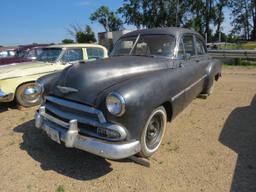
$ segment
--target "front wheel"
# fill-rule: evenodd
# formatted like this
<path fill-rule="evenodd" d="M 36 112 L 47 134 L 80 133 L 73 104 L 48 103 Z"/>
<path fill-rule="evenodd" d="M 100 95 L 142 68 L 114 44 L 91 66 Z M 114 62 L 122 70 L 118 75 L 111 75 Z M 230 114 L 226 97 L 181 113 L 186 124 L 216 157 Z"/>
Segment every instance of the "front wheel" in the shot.
<path fill-rule="evenodd" d="M 19 106 L 26 107 L 30 107 L 34 106 L 39 105 L 41 101 L 41 97 L 40 90 L 36 87 L 36 83 L 32 82 L 33 83 L 27 83 L 22 85 L 17 88 L 16 95 L 16 100 Z"/>
<path fill-rule="evenodd" d="M 141 151 L 139 155 L 143 157 L 149 157 L 151 156 L 157 151 L 160 146 L 165 132 L 167 121 L 167 117 L 165 108 L 161 106 L 161 107 L 156 108 L 151 114 L 147 121 L 142 133 L 140 142 L 141 144 Z"/>

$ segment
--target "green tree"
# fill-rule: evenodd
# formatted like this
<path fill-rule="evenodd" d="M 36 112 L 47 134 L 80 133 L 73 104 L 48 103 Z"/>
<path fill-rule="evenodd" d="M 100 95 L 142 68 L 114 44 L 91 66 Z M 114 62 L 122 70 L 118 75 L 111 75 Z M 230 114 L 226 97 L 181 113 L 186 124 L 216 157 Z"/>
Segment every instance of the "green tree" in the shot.
<path fill-rule="evenodd" d="M 138 28 L 142 28 L 147 27 L 147 28 L 160 27 L 180 26 L 184 24 L 184 20 L 185 14 L 187 10 L 188 4 L 188 0 L 180 1 L 182 0 L 124 0 L 123 6 L 119 8 L 118 12 L 125 18 L 125 23 L 134 25 Z"/>
<path fill-rule="evenodd" d="M 232 14 L 233 18 L 232 23 L 231 23 L 233 27 L 232 32 L 234 34 L 242 35 L 243 39 L 248 40 L 249 40 L 250 36 L 251 26 L 250 22 L 251 16 L 250 8 L 251 6 L 251 0 L 233 0 L 229 2 L 229 5 L 232 11 Z"/>
<path fill-rule="evenodd" d="M 84 29 L 78 25 L 72 25 L 67 29 L 71 36 L 73 36 L 76 40 L 77 43 L 92 43 L 96 42 L 96 40 L 94 32 L 93 32 L 91 27 L 88 25 L 86 25 L 85 29 Z"/>
<path fill-rule="evenodd" d="M 223 9 L 227 6 L 227 2 L 229 1 L 226 0 L 221 0 L 217 1 L 217 3 L 215 9 L 215 19 L 214 23 L 217 27 L 215 35 L 215 38 L 216 40 L 221 32 L 221 26 L 224 21 L 224 16 Z"/>
<path fill-rule="evenodd" d="M 118 18 L 117 14 L 109 10 L 109 8 L 105 6 L 100 6 L 95 12 L 91 14 L 90 19 L 93 22 L 97 21 L 98 22 L 103 26 L 106 32 L 111 31 L 117 31 L 122 29 L 123 27 L 123 23 L 121 19 L 119 18 Z"/>
<path fill-rule="evenodd" d="M 74 43 L 74 40 L 70 39 L 66 39 L 62 40 L 62 43 L 65 44 L 70 44 Z"/>
<path fill-rule="evenodd" d="M 251 2 L 250 6 L 252 18 L 253 28 L 251 35 L 251 40 L 254 40 L 255 42 L 256 38 L 256 0 L 251 0 Z"/>

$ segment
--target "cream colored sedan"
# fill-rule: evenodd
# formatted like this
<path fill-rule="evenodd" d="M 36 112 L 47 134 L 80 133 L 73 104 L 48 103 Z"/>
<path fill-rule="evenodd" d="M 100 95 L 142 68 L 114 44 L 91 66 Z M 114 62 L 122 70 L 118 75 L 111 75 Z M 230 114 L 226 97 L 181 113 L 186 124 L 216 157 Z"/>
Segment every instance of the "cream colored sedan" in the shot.
<path fill-rule="evenodd" d="M 13 64 L 2 66 L 0 68 L 0 102 L 8 102 L 16 100 L 18 104 L 24 107 L 30 107 L 39 104 L 40 100 L 40 96 L 39 91 L 35 85 L 35 81 L 39 78 L 45 75 L 63 70 L 65 68 L 73 63 L 80 61 L 86 61 L 98 59 L 102 59 L 107 57 L 107 49 L 103 46 L 92 44 L 69 44 L 65 45 L 55 45 L 44 48 L 42 52 L 39 56 L 37 61 L 29 62 L 18 64 Z"/>

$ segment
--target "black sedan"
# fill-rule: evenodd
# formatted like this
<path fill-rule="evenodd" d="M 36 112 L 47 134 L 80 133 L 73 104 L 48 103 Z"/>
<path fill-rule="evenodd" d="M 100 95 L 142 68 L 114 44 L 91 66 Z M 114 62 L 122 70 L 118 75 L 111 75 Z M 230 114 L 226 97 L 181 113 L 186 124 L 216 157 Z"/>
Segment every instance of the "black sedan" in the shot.
<path fill-rule="evenodd" d="M 156 152 L 160 145 L 165 132 L 167 121 L 171 121 L 178 114 L 196 97 L 201 94 L 207 96 L 212 93 L 214 81 L 221 77 L 221 66 L 219 61 L 211 58 L 207 53 L 205 42 L 199 34 L 192 30 L 177 28 L 162 28 L 158 29 L 147 29 L 135 31 L 122 36 L 115 45 L 110 58 L 90 62 L 85 65 L 79 63 L 67 68 L 61 73 L 46 76 L 38 80 L 37 87 L 41 90 L 44 102 L 36 114 L 36 127 L 45 131 L 56 142 L 63 143 L 68 147 L 74 147 L 109 159 L 122 159 L 137 154 L 146 157 L 150 157 Z"/>

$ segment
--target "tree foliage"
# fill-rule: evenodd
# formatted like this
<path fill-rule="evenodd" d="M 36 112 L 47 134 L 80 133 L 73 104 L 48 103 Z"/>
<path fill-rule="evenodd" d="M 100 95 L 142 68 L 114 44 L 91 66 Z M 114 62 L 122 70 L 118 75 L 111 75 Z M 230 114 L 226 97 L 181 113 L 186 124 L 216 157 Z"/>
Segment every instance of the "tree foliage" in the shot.
<path fill-rule="evenodd" d="M 239 37 L 247 40 L 251 39 L 256 41 L 256 0 L 179 0 L 123 0 L 123 5 L 115 12 L 111 11 L 108 7 L 104 6 L 99 7 L 95 12 L 91 14 L 90 19 L 93 22 L 98 22 L 104 27 L 105 31 L 117 31 L 123 29 L 123 22 L 118 16 L 119 13 L 126 24 L 133 25 L 138 28 L 171 27 L 175 26 L 182 27 L 193 28 L 206 38 L 209 41 L 214 41 L 230 39 L 233 37 Z M 77 42 L 94 42 L 96 41 L 93 33 L 90 28 L 85 30 L 77 25 L 72 25 L 70 32 L 75 38 Z M 228 17 L 232 15 L 232 30 L 230 35 L 223 34 L 223 23 L 226 17 Z M 225 9 L 231 9 L 231 15 L 224 15 Z"/>
<path fill-rule="evenodd" d="M 96 42 L 96 40 L 94 32 L 93 32 L 91 27 L 88 25 L 87 24 L 84 30 L 81 26 L 77 25 L 71 25 L 70 28 L 67 29 L 71 36 L 73 36 L 76 40 L 77 43 L 92 43 Z"/>
<path fill-rule="evenodd" d="M 70 39 L 63 39 L 62 42 L 64 44 L 70 44 L 74 43 L 74 40 Z"/>
<path fill-rule="evenodd" d="M 124 0 L 123 6 L 117 11 L 125 18 L 125 23 L 134 25 L 138 28 L 145 28 L 145 27 L 149 28 L 158 27 L 179 26 L 184 24 L 184 17 L 187 10 L 188 4 L 187 0 L 183 1 L 177 0 Z"/>
<path fill-rule="evenodd" d="M 206 34 L 208 38 L 212 37 L 212 31 L 211 26 L 217 26 L 217 33 L 219 33 L 223 22 L 224 18 L 223 10 L 226 5 L 227 0 L 166 0 L 124 0 L 123 6 L 117 11 L 124 17 L 126 23 L 129 24 L 134 25 L 138 28 L 167 27 L 175 26 L 180 27 L 192 27 L 196 30 L 203 35 Z"/>
<path fill-rule="evenodd" d="M 250 28 L 251 28 L 249 19 L 251 16 L 250 17 L 249 6 L 249 1 L 251 0 L 232 0 L 234 1 L 230 1 L 229 6 L 231 7 L 233 18 L 232 22 L 233 30 L 232 28 L 232 33 L 235 34 L 243 35 L 243 38 L 247 40 L 250 38 Z"/>
<path fill-rule="evenodd" d="M 109 10 L 109 8 L 105 6 L 100 6 L 95 12 L 91 14 L 90 19 L 93 22 L 97 21 L 98 22 L 103 26 L 106 32 L 111 31 L 117 31 L 122 29 L 123 27 L 123 23 L 121 19 L 119 18 L 118 18 L 117 14 Z"/>

